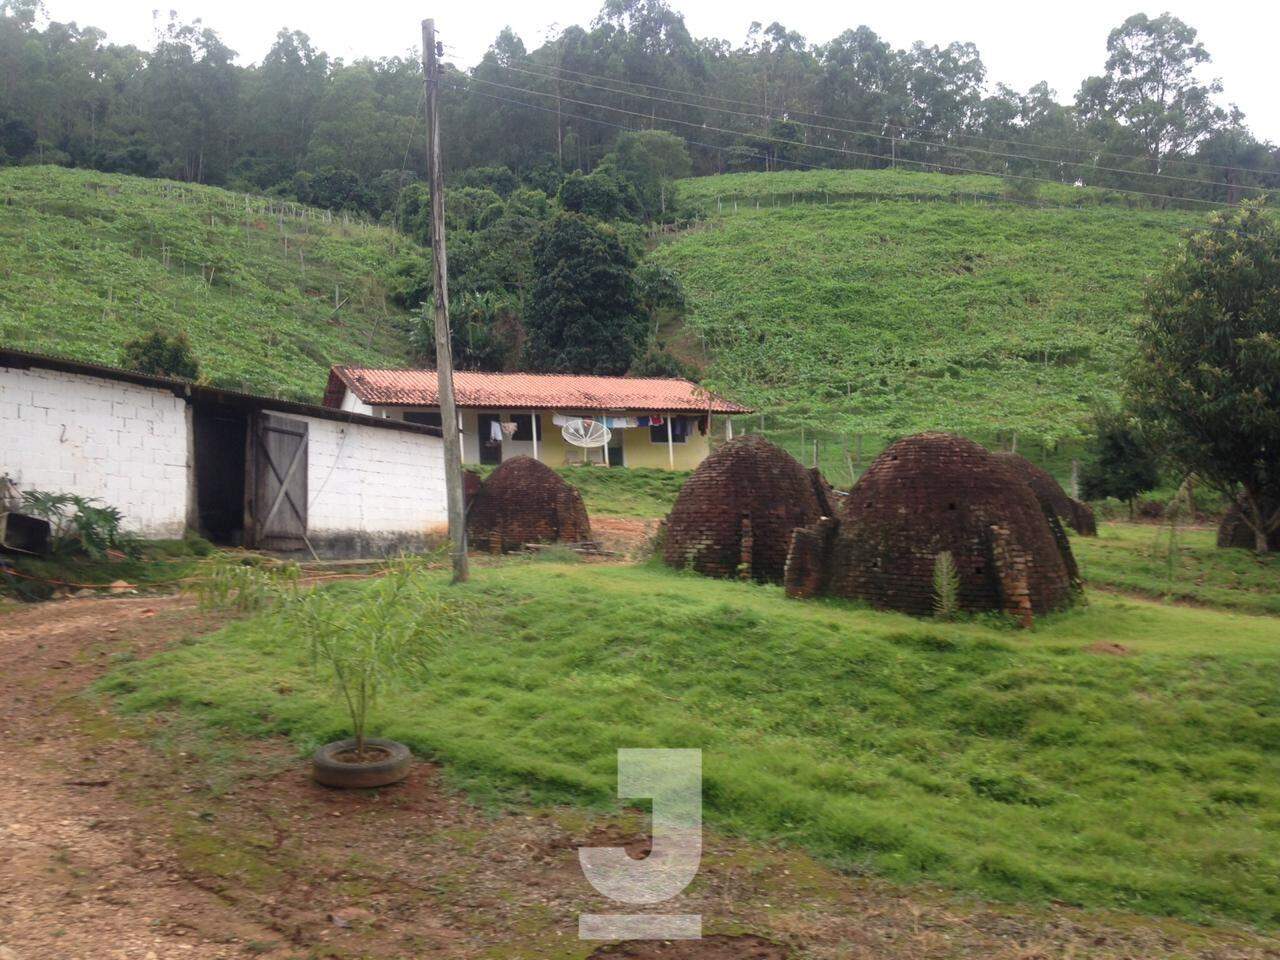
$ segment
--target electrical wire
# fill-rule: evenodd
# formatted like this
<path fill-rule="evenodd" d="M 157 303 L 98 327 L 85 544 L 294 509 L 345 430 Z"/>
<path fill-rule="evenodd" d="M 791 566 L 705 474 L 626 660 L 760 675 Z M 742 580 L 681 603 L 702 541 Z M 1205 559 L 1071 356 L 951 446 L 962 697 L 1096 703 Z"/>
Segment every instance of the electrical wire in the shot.
<path fill-rule="evenodd" d="M 517 92 L 552 98 L 588 108 L 606 110 L 643 119 L 655 123 L 659 121 L 737 137 L 748 136 L 756 140 L 850 156 L 866 157 L 881 161 L 885 159 L 881 154 L 822 144 L 809 144 L 799 141 L 759 134 L 746 134 L 741 131 L 673 118 L 656 116 L 609 105 L 567 97 L 551 92 L 546 92 L 471 76 L 466 78 L 467 82 L 483 84 Z M 1191 197 L 1170 197 L 1169 195 L 1118 187 L 1105 187 L 1111 192 L 1150 199 L 1202 205 L 1216 209 L 1223 206 L 1221 202 Z M 898 162 L 968 174 L 981 173 L 961 166 L 933 161 L 898 158 Z M 1005 172 L 1004 178 L 1063 186 L 1060 180 Z"/>
<path fill-rule="evenodd" d="M 564 119 L 575 120 L 629 132 L 641 132 L 646 129 L 560 111 L 555 108 L 513 99 L 477 90 L 466 90 L 461 86 L 454 86 L 454 90 L 467 93 L 500 102 L 559 116 Z M 1096 208 L 1089 205 L 1071 205 L 992 194 L 974 192 L 956 195 L 978 198 L 998 203 L 1016 204 L 1036 209 L 1079 212 Z M 748 159 L 780 163 L 812 170 L 831 170 L 832 168 L 804 162 L 775 157 L 770 158 L 762 154 L 752 154 Z M 725 153 L 738 148 L 702 142 L 682 137 L 686 143 Z M 1147 220 L 1141 222 L 1146 226 L 1167 228 L 1170 224 Z"/>
<path fill-rule="evenodd" d="M 544 68 L 603 82 L 637 86 L 657 91 L 704 98 L 759 110 L 759 105 L 751 102 L 646 83 L 639 81 L 617 79 L 575 70 L 552 64 L 546 64 Z M 1134 159 L 1133 155 L 1102 151 L 1089 151 L 1085 149 L 1034 143 L 1027 141 L 991 137 L 987 139 L 991 142 L 1042 150 L 1071 151 L 1077 153 L 1094 152 L 1096 156 L 1123 159 Z M 894 129 L 911 133 L 928 133 L 924 128 L 907 126 L 893 123 L 846 118 L 809 111 L 800 110 L 791 112 L 819 119 L 872 126 L 878 129 Z M 1187 164 L 1228 171 L 1241 172 L 1273 177 L 1278 176 L 1277 172 L 1236 165 L 1222 164 L 1188 158 L 1174 158 L 1169 162 Z M 978 134 L 958 134 L 965 139 L 982 139 Z M 1047 162 L 1059 162 L 1049 158 L 1037 158 Z"/>
<path fill-rule="evenodd" d="M 1215 187 L 1226 186 L 1220 181 L 1176 176 L 1168 174 L 1150 173 L 1100 165 L 1087 161 L 1073 161 L 1014 154 L 977 147 L 966 147 L 948 143 L 853 130 L 787 118 L 790 122 L 812 129 L 888 141 L 980 154 L 1008 160 L 1021 160 L 1084 168 L 1089 170 Z M 569 83 L 619 95 L 638 98 L 755 119 L 768 120 L 768 114 L 735 110 L 629 91 L 621 91 L 597 84 L 571 79 Z M 503 69 L 547 80 L 560 81 L 557 77 L 520 67 L 501 65 Z M 1266 187 L 1247 185 L 1236 185 L 1239 190 L 1267 191 Z"/>

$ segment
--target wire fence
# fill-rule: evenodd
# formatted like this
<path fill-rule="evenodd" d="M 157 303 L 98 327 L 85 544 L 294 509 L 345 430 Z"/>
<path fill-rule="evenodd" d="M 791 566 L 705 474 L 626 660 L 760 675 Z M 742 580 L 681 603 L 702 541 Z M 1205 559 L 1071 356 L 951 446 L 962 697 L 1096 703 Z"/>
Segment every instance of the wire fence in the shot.
<path fill-rule="evenodd" d="M 899 437 L 893 436 L 852 433 L 794 425 L 781 416 L 755 414 L 732 418 L 734 436 L 757 434 L 784 449 L 807 468 L 817 467 L 828 481 L 838 488 L 848 489 L 884 449 Z M 1002 433 L 973 439 L 994 451 L 1013 451 L 1025 456 L 1054 475 L 1068 492 L 1077 497 L 1079 463 L 1084 454 L 1083 445 L 1075 443 L 1047 444 L 1018 438 L 1016 434 Z"/>

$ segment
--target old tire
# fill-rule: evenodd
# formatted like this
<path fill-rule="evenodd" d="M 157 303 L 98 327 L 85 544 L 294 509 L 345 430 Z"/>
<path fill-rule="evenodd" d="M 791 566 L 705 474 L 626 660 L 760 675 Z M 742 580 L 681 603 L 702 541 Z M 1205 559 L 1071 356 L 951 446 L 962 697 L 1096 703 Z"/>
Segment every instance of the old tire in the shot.
<path fill-rule="evenodd" d="M 312 767 L 313 780 L 323 785 L 338 788 L 371 788 L 389 785 L 403 780 L 408 774 L 412 758 L 409 748 L 396 741 L 368 737 L 366 746 L 386 751 L 386 756 L 366 762 L 354 763 L 336 759 L 342 752 L 356 749 L 356 741 L 352 739 L 331 742 L 320 747 L 313 756 Z"/>

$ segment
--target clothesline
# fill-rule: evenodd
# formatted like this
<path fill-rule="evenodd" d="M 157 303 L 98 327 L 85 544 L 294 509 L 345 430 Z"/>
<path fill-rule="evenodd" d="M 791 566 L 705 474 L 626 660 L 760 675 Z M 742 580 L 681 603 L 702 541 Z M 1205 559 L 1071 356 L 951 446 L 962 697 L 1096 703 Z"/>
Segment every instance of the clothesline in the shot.
<path fill-rule="evenodd" d="M 692 433 L 692 423 L 696 423 L 700 434 L 707 435 L 710 425 L 710 414 L 654 414 L 634 416 L 601 416 L 583 415 L 575 416 L 553 413 L 551 422 L 558 427 L 563 427 L 572 421 L 581 420 L 585 423 L 602 422 L 609 430 L 667 427 L 673 440 L 684 440 Z M 496 418 L 490 421 L 488 437 L 483 439 L 489 444 L 500 444 L 506 440 L 512 440 L 519 429 L 519 425 L 512 419 L 505 421 Z M 511 416 L 528 416 L 528 414 L 512 414 Z"/>

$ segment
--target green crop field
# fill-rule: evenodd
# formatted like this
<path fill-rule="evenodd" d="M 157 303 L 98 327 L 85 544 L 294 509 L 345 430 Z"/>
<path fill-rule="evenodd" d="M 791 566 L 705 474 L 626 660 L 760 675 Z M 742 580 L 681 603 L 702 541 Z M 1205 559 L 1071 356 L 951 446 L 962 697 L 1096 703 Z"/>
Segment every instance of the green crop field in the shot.
<path fill-rule="evenodd" d="M 710 580 L 656 566 L 514 561 L 478 568 L 460 593 L 474 601 L 470 624 L 439 653 L 428 678 L 388 695 L 376 728 L 442 763 L 446 776 L 475 796 L 510 803 L 555 801 L 607 807 L 615 803 L 617 747 L 701 747 L 706 819 L 719 830 L 807 849 L 841 868 L 1008 900 L 1069 903 L 1205 920 L 1229 918 L 1273 928 L 1280 918 L 1280 698 L 1276 618 L 1091 593 L 1087 604 L 1019 632 L 988 618 L 942 623 L 871 611 L 843 601 L 788 601 L 778 587 Z M 124 664 L 104 685 L 126 711 L 178 710 L 207 728 L 251 736 L 286 735 L 302 750 L 346 733 L 343 710 L 309 669 L 306 637 L 286 614 L 266 612 L 142 662 Z M 368 584 L 333 585 L 354 606 L 368 601 Z"/>
<path fill-rule="evenodd" d="M 51 167 L 0 169 L 0 344 L 115 365 L 124 342 L 152 328 L 187 331 L 207 378 L 216 384 L 318 402 L 331 363 L 399 364 L 408 360 L 402 327 L 407 316 L 388 303 L 382 278 L 395 255 L 414 251 L 413 243 L 387 229 L 342 221 L 317 211 L 206 187 Z"/>
<path fill-rule="evenodd" d="M 815 171 L 721 176 L 680 182 L 681 203 L 705 213 L 707 220 L 659 245 L 651 256 L 680 275 L 690 300 L 690 316 L 675 338 L 709 360 L 709 381 L 793 424 L 884 437 L 935 427 L 983 438 L 1012 434 L 1048 443 L 1075 438 L 1094 403 L 1114 398 L 1119 387 L 1145 280 L 1175 247 L 1182 231 L 1205 221 L 1203 212 L 1127 207 L 1105 192 L 1053 186 L 1035 203 L 1004 201 L 999 179 L 876 171 Z"/>

